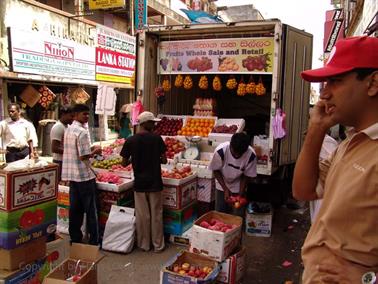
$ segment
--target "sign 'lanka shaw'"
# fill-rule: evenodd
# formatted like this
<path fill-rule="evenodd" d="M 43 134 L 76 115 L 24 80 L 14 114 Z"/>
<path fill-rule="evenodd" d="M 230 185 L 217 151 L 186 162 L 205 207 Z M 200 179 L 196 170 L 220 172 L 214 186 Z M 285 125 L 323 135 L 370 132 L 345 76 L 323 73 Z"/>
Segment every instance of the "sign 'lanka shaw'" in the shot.
<path fill-rule="evenodd" d="M 135 70 L 136 49 L 134 37 L 128 35 L 106 27 L 98 25 L 97 27 L 96 68 L 96 80 L 125 83 L 131 84 L 131 79 Z"/>

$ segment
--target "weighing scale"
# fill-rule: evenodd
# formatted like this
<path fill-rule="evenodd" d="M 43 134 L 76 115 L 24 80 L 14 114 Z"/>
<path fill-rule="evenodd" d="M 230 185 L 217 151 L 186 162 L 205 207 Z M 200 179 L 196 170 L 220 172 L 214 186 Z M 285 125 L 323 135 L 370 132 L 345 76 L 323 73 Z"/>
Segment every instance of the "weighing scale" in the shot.
<path fill-rule="evenodd" d="M 188 148 L 185 151 L 183 155 L 185 160 L 199 160 L 200 156 L 199 141 L 200 143 L 202 139 L 203 138 L 199 136 L 195 136 L 189 137 L 187 135 L 186 140 L 190 143 Z"/>

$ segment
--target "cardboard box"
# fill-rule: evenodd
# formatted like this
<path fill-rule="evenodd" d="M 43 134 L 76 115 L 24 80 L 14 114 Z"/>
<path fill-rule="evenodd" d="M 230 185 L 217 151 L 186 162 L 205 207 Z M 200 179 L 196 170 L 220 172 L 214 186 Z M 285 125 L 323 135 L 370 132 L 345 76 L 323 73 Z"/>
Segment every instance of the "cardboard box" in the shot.
<path fill-rule="evenodd" d="M 69 206 L 60 205 L 62 206 L 57 206 L 57 226 L 56 230 L 58 233 L 65 234 L 69 234 Z M 86 214 L 84 214 L 83 223 L 81 230 L 82 230 L 83 236 L 86 234 Z"/>
<path fill-rule="evenodd" d="M 214 211 L 211 211 L 196 220 L 193 226 L 190 250 L 191 252 L 204 254 L 218 261 L 222 261 L 228 257 L 240 243 L 241 238 L 242 218 L 240 217 Z M 236 225 L 237 227 L 228 232 L 225 233 L 204 228 L 199 225 L 202 221 L 210 222 L 211 219 L 216 219 L 221 221 L 226 224 Z"/>
<path fill-rule="evenodd" d="M 50 267 L 51 271 L 53 269 L 62 263 L 68 256 L 68 244 L 60 235 L 56 234 L 55 235 L 55 239 L 52 241 L 46 243 L 46 249 L 47 257 L 49 260 Z"/>
<path fill-rule="evenodd" d="M 73 243 L 70 249 L 69 258 L 65 260 L 62 264 L 57 267 L 46 276 L 43 282 L 45 284 L 55 284 L 72 283 L 72 281 L 66 280 L 73 275 L 78 265 L 81 267 L 81 276 L 80 280 L 74 283 L 83 284 L 97 284 L 97 268 L 96 264 L 104 257 L 99 251 L 99 247 L 97 246 L 87 245 L 83 244 Z M 80 260 L 79 264 L 78 263 L 79 259 Z"/>
<path fill-rule="evenodd" d="M 179 210 L 163 209 L 163 217 L 164 233 L 169 234 L 180 235 L 190 228 L 197 217 L 197 203 L 193 202 L 187 206 L 183 209 Z"/>
<path fill-rule="evenodd" d="M 265 213 L 259 213 L 252 210 L 251 211 L 250 203 L 248 206 L 246 211 L 245 226 L 246 230 L 246 234 L 249 236 L 270 237 L 271 235 L 272 227 L 273 209 L 271 205 L 267 203 L 265 205 L 269 208 L 269 212 Z"/>
<path fill-rule="evenodd" d="M 163 268 L 160 274 L 160 284 L 194 284 L 199 283 L 204 284 L 211 283 L 215 283 L 217 277 L 219 272 L 219 266 L 217 262 L 207 257 L 201 255 L 195 254 L 185 251 L 178 254 L 166 263 Z M 182 265 L 180 264 L 187 263 L 202 268 L 206 266 L 211 268 L 212 270 L 209 275 L 207 275 L 205 279 L 200 279 L 193 277 L 182 275 L 171 271 L 175 264 Z"/>
<path fill-rule="evenodd" d="M 55 200 L 57 197 L 58 182 L 57 181 L 57 172 L 58 166 L 55 164 L 51 164 L 47 167 L 18 171 L 8 171 L 0 170 L 0 210 L 9 211 L 13 211 L 51 200 Z"/>
<path fill-rule="evenodd" d="M 6 249 L 13 249 L 32 240 L 54 233 L 56 229 L 57 208 L 55 200 L 47 202 L 10 212 L 4 211 L 0 211 L 0 247 Z"/>
<path fill-rule="evenodd" d="M 190 245 L 191 233 L 191 228 L 190 228 L 182 234 L 180 235 L 175 235 L 173 234 L 169 235 L 169 241 L 172 243 L 177 245 L 188 246 Z"/>
<path fill-rule="evenodd" d="M 43 270 L 44 270 L 46 262 L 46 258 L 43 258 L 25 266 L 25 267 L 19 270 L 11 271 L 4 270 L 0 270 L 0 284 L 41 284 L 45 275 Z"/>
<path fill-rule="evenodd" d="M 121 192 L 113 192 L 101 190 L 98 190 L 99 210 L 99 211 L 107 213 L 109 213 L 112 205 L 115 205 L 129 207 L 128 205 L 130 205 L 134 199 L 134 191 L 131 189 Z"/>
<path fill-rule="evenodd" d="M 163 204 L 164 208 L 178 210 L 183 208 L 189 204 L 197 199 L 197 178 L 195 178 L 182 185 L 176 186 L 168 185 L 164 184 L 164 187 L 162 192 L 163 200 Z"/>
<path fill-rule="evenodd" d="M 134 184 L 134 180 L 132 179 L 121 178 L 122 182 L 121 184 L 115 184 L 104 182 L 100 182 L 96 181 L 97 189 L 102 190 L 114 192 L 120 192 L 125 191 L 132 188 Z"/>
<path fill-rule="evenodd" d="M 58 185 L 57 202 L 58 205 L 68 206 L 70 205 L 69 192 L 69 188 L 68 186 Z"/>
<path fill-rule="evenodd" d="M 14 249 L 8 250 L 0 249 L 0 258 L 1 260 L 0 265 L 0 269 L 9 270 L 14 270 L 19 269 L 23 266 L 36 260 L 45 257 L 46 251 L 46 237 L 41 237 L 36 239 Z"/>
<path fill-rule="evenodd" d="M 198 178 L 197 197 L 197 199 L 198 201 L 207 202 L 209 203 L 215 200 L 215 178 L 209 179 L 202 178 Z"/>
<path fill-rule="evenodd" d="M 237 284 L 241 283 L 243 277 L 245 272 L 245 267 L 246 249 L 247 248 L 243 247 L 238 249 L 236 252 L 226 259 L 220 264 L 220 271 L 217 278 L 217 283 L 232 284 Z"/>

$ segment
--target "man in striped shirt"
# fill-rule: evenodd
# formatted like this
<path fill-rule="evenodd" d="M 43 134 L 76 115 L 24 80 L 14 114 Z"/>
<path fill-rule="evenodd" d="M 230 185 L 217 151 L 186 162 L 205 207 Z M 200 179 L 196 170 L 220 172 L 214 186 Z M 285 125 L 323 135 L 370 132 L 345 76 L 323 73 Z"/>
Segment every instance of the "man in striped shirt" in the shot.
<path fill-rule="evenodd" d="M 95 175 L 90 166 L 89 158 L 101 153 L 101 148 L 96 146 L 92 147 L 90 145 L 89 133 L 85 125 L 89 119 L 89 107 L 83 104 L 73 105 L 74 121 L 67 129 L 64 136 L 64 147 L 62 169 L 62 180 L 70 181 L 70 199 L 69 222 L 69 231 L 71 242 L 82 242 L 82 234 L 81 229 L 84 213 L 86 213 L 87 219 L 87 225 L 89 232 L 89 243 L 96 246 L 99 242 L 98 218 L 97 211 L 96 188 Z"/>

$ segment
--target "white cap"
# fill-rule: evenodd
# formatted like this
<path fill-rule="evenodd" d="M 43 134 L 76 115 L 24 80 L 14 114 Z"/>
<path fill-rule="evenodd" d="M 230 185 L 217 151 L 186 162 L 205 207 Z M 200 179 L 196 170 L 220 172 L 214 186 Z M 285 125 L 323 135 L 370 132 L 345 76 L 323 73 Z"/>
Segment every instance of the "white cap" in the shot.
<path fill-rule="evenodd" d="M 125 113 L 130 113 L 132 109 L 132 104 L 125 104 L 121 107 L 120 112 Z"/>
<path fill-rule="evenodd" d="M 157 122 L 161 120 L 162 119 L 155 118 L 154 114 L 150 112 L 146 111 L 142 112 L 138 117 L 137 120 L 139 124 L 140 124 L 144 123 L 148 121 L 153 121 Z"/>

